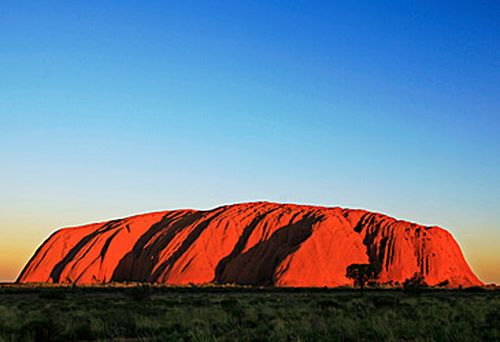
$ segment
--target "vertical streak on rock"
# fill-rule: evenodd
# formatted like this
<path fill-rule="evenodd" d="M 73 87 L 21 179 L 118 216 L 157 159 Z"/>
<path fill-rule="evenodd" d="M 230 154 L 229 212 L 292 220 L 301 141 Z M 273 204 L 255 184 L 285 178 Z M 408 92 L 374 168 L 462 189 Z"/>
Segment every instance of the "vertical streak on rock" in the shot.
<path fill-rule="evenodd" d="M 243 284 L 293 286 L 329 286 L 350 285 L 350 280 L 345 277 L 345 265 L 368 262 L 376 266 L 381 282 L 401 282 L 420 271 L 430 285 L 448 281 L 451 287 L 478 285 L 483 284 L 471 271 L 451 234 L 438 227 L 426 227 L 375 213 L 357 210 L 259 202 L 223 206 L 209 211 L 181 210 L 141 215 L 134 217 L 62 230 L 51 235 L 30 260 L 18 277 L 19 282 L 51 281 L 56 283 L 70 281 L 85 283 L 113 281 L 155 281 L 174 284 L 218 282 L 233 282 Z"/>

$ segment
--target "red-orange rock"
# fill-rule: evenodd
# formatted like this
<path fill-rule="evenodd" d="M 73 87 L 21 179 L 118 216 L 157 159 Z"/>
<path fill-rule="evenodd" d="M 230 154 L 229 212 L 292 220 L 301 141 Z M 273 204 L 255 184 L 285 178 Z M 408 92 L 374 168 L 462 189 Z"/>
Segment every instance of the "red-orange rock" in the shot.
<path fill-rule="evenodd" d="M 377 268 L 379 283 L 403 282 L 419 271 L 430 286 L 447 281 L 449 287 L 483 285 L 467 264 L 457 243 L 447 231 L 438 227 L 427 227 L 362 210 L 259 202 L 225 206 L 208 211 L 180 210 L 152 213 L 106 222 L 58 230 L 45 241 L 25 267 L 18 279 L 19 283 L 36 282 L 71 283 L 84 284 L 118 281 L 141 281 L 174 284 L 236 283 L 241 284 L 308 287 L 352 285 L 352 280 L 346 277 L 346 269 L 350 264 L 371 263 Z"/>

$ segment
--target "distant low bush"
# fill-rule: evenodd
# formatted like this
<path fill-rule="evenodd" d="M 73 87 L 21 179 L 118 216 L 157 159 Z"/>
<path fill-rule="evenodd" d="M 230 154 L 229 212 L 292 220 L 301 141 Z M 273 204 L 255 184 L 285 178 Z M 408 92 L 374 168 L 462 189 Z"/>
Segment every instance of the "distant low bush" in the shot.
<path fill-rule="evenodd" d="M 63 288 L 43 288 L 39 293 L 39 297 L 43 299 L 56 300 L 62 300 L 66 299 L 67 294 L 67 290 Z"/>
<path fill-rule="evenodd" d="M 472 286 L 464 289 L 463 291 L 468 292 L 484 292 L 489 291 L 483 287 L 479 286 Z"/>
<path fill-rule="evenodd" d="M 351 279 L 354 281 L 354 285 L 360 287 L 362 290 L 368 282 L 376 282 L 376 274 L 377 274 L 375 266 L 371 264 L 350 264 L 346 269 L 346 277 Z"/>
<path fill-rule="evenodd" d="M 403 289 L 407 292 L 414 293 L 418 293 L 422 291 L 424 289 L 428 288 L 428 286 L 422 274 L 417 272 L 412 277 L 407 279 L 403 284 Z"/>
<path fill-rule="evenodd" d="M 126 294 L 132 299 L 136 301 L 145 301 L 150 300 L 153 291 L 150 285 L 146 284 L 142 284 L 137 286 L 131 287 L 126 289 Z"/>

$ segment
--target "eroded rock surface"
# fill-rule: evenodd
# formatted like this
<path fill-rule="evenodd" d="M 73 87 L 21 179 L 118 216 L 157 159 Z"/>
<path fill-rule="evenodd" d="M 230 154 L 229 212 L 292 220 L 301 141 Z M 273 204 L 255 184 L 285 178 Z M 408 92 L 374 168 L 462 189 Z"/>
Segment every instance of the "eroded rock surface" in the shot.
<path fill-rule="evenodd" d="M 458 245 L 450 233 L 440 227 L 426 227 L 368 211 L 300 205 L 257 202 L 224 206 L 209 211 L 181 210 L 159 212 L 77 227 L 60 229 L 45 241 L 25 267 L 18 279 L 20 283 L 35 282 L 72 283 L 83 284 L 119 281 L 140 281 L 176 284 L 234 283 L 238 284 L 313 287 L 352 285 L 352 280 L 346 277 L 346 268 L 352 264 L 374 263 L 378 272 L 378 281 L 382 283 L 402 283 L 417 272 L 421 273 L 430 286 L 447 282 L 449 287 L 482 285 L 481 281 L 475 276 L 466 262 Z"/>

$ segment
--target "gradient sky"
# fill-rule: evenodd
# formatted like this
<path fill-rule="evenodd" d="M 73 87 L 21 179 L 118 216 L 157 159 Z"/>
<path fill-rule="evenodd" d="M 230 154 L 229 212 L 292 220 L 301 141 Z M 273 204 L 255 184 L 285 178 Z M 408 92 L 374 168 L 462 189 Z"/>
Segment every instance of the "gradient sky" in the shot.
<path fill-rule="evenodd" d="M 500 30 L 500 2 L 496 1 L 345 1 L 157 1 L 32 1 L 2 1 L 0 8 L 0 280 L 12 281 L 40 243 L 57 228 L 161 209 L 210 208 L 226 203 L 263 200 L 370 209 L 424 224 L 439 225 L 453 232 L 470 264 L 483 281 L 500 283 Z"/>

